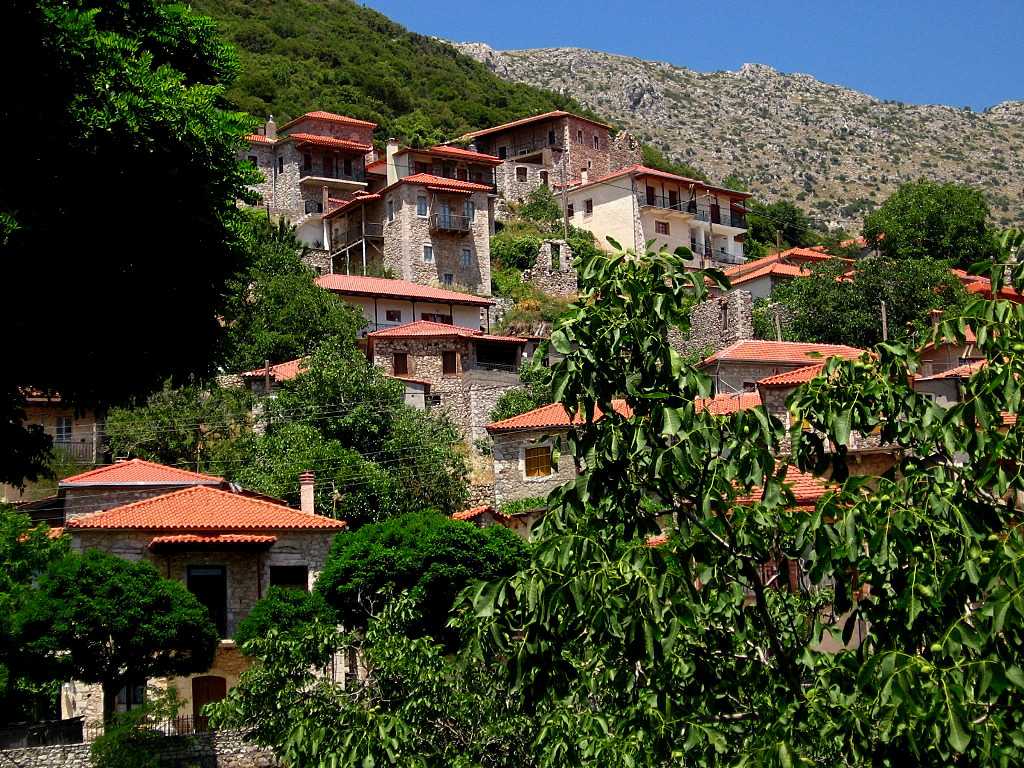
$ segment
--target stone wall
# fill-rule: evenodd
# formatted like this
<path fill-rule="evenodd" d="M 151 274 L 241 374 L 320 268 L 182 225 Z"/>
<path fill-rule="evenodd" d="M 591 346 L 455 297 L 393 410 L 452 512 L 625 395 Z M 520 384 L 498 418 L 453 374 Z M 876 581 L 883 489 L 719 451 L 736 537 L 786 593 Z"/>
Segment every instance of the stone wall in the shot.
<path fill-rule="evenodd" d="M 194 766 L 202 768 L 275 768 L 280 765 L 271 751 L 262 749 L 245 741 L 240 731 L 218 731 L 197 734 L 190 736 L 168 736 L 156 756 L 162 766 L 169 768 L 184 768 Z M 92 768 L 89 758 L 90 744 L 73 744 L 0 751 L 0 768 Z"/>
<path fill-rule="evenodd" d="M 686 337 L 676 328 L 669 329 L 669 339 L 674 349 L 682 355 L 697 354 L 705 356 L 722 349 L 737 341 L 754 338 L 752 317 L 754 300 L 748 291 L 734 291 L 722 297 L 713 297 L 695 306 L 690 313 L 690 333 Z"/>
<path fill-rule="evenodd" d="M 567 155 L 568 176 L 570 183 L 581 179 L 582 172 L 586 171 L 590 179 L 596 179 L 617 170 L 612 168 L 612 149 L 609 130 L 572 116 L 566 119 L 564 139 Z M 598 138 L 599 148 L 594 147 L 594 137 Z M 582 132 L 582 142 L 579 141 L 579 132 Z"/>
<path fill-rule="evenodd" d="M 192 485 L 184 483 L 180 485 L 139 486 L 68 486 L 65 490 L 64 512 L 65 522 L 89 513 L 105 510 L 176 491 Z"/>
<path fill-rule="evenodd" d="M 321 275 L 325 274 L 329 274 L 333 272 L 333 267 L 329 252 L 326 248 L 307 248 L 303 256 L 303 262 Z"/>
<path fill-rule="evenodd" d="M 241 161 L 255 158 L 255 165 L 264 178 L 260 183 L 251 186 L 259 195 L 262 203 L 273 203 L 274 197 L 275 152 L 272 144 L 254 143 L 247 148 L 238 150 L 238 156 Z"/>
<path fill-rule="evenodd" d="M 493 434 L 494 490 L 494 504 L 499 505 L 512 500 L 537 497 L 546 497 L 550 491 L 575 477 L 575 465 L 563 442 L 557 470 L 545 477 L 527 477 L 525 473 L 525 449 L 553 443 L 560 435 L 541 430 L 524 430 L 507 433 Z"/>
<path fill-rule="evenodd" d="M 643 151 L 639 142 L 630 132 L 620 131 L 611 141 L 610 173 L 637 165 L 641 165 L 643 161 Z"/>
<path fill-rule="evenodd" d="M 471 484 L 468 486 L 469 494 L 466 506 L 468 508 L 485 505 L 493 505 L 495 502 L 495 487 L 493 483 L 487 483 L 485 484 Z"/>
<path fill-rule="evenodd" d="M 560 166 L 554 163 L 550 167 L 540 163 L 518 161 L 511 158 L 495 169 L 496 188 L 505 203 L 521 203 L 525 201 L 533 190 L 545 184 L 561 183 L 561 171 Z M 520 182 L 518 168 L 526 171 L 526 179 Z M 548 174 L 548 182 L 543 181 L 542 173 Z M 553 153 L 559 157 L 561 153 Z"/>
<path fill-rule="evenodd" d="M 561 297 L 575 297 L 578 292 L 578 275 L 573 263 L 574 255 L 568 243 L 560 239 L 543 240 L 534 268 L 523 270 L 522 279 L 551 295 Z"/>

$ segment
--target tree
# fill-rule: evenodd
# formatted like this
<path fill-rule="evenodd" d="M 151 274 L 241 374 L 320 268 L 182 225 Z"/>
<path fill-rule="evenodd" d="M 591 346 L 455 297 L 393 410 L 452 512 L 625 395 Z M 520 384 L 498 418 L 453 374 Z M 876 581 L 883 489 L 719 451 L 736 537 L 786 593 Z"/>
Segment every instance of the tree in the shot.
<path fill-rule="evenodd" d="M 521 366 L 519 372 L 519 381 L 525 387 L 520 389 L 511 389 L 503 393 L 498 399 L 494 409 L 489 416 L 492 421 L 500 421 L 535 409 L 551 403 L 550 370 L 542 365 L 534 363 L 526 363 Z"/>
<path fill-rule="evenodd" d="M 295 228 L 282 221 L 275 225 L 270 224 L 265 216 L 255 215 L 252 221 L 251 254 L 245 268 L 229 282 L 224 317 L 226 328 L 221 359 L 223 367 L 228 371 L 237 372 L 259 368 L 267 360 L 277 364 L 305 356 L 324 343 L 348 343 L 366 322 L 358 309 L 315 283 L 316 273 L 302 261 L 302 254 L 306 247 L 296 238 Z"/>
<path fill-rule="evenodd" d="M 117 456 L 132 456 L 168 465 L 183 467 L 199 472 L 222 474 L 238 459 L 238 436 L 250 423 L 251 394 L 241 388 L 222 388 L 214 384 L 204 385 L 194 382 L 175 388 L 168 379 L 161 390 L 148 396 L 143 404 L 111 409 L 104 424 L 110 450 Z"/>
<path fill-rule="evenodd" d="M 91 549 L 83 555 L 69 555 L 50 564 L 39 583 L 39 587 L 16 617 L 16 625 L 28 651 L 38 656 L 43 668 L 65 680 L 73 679 L 102 685 L 105 721 L 113 715 L 116 695 L 124 686 L 137 685 L 152 677 L 192 674 L 210 669 L 220 639 L 207 610 L 180 582 L 164 579 L 149 562 L 134 563 Z"/>
<path fill-rule="evenodd" d="M 49 680 L 33 681 L 26 676 L 28 663 L 15 627 L 14 616 L 31 597 L 34 579 L 50 562 L 63 556 L 68 550 L 67 536 L 54 537 L 50 535 L 51 529 L 45 525 L 34 525 L 27 515 L 21 514 L 9 505 L 0 504 L 0 723 L 41 720 L 52 714 L 55 693 Z"/>
<path fill-rule="evenodd" d="M 413 614 L 405 631 L 413 637 L 427 635 L 449 648 L 456 647 L 458 635 L 446 627 L 453 601 L 458 593 L 472 581 L 505 578 L 526 565 L 529 551 L 527 544 L 514 532 L 497 525 L 481 528 L 429 511 L 408 513 L 384 522 L 366 526 L 353 533 L 338 536 L 315 588 L 337 612 L 339 621 L 349 629 L 364 628 L 371 617 L 379 614 L 385 605 L 404 591 L 409 595 L 409 607 Z"/>
<path fill-rule="evenodd" d="M 0 463 L 7 480 L 17 483 L 35 471 L 23 461 L 46 448 L 21 427 L 19 387 L 30 386 L 59 395 L 78 407 L 100 407 L 144 394 L 168 377 L 182 378 L 211 371 L 219 331 L 216 316 L 225 282 L 240 264 L 237 199 L 253 200 L 246 185 L 256 179 L 248 166 L 240 166 L 235 153 L 253 124 L 246 115 L 227 110 L 221 94 L 238 72 L 233 52 L 219 40 L 211 21 L 193 14 L 184 6 L 149 0 L 102 0 L 96 3 L 18 0 L 6 8 L 5 29 L 20 45 L 5 48 L 5 69 L 24 73 L 10 85 L 4 117 L 12 125 L 33 125 L 31 148 L 9 154 L 5 172 L 18 182 L 0 189 L 0 282 L 13 288 L 0 308 L 0 337 L 19 340 L 18 360 L 0 376 L 5 434 Z M 117 340 L 63 344 L 58 355 L 52 346 L 76 322 L 97 323 Z M 39 312 L 37 294 L 27 288 L 39 283 L 39 249 L 47 250 L 47 270 L 61 278 L 46 283 L 49 311 Z"/>
<path fill-rule="evenodd" d="M 878 209 L 865 218 L 863 233 L 869 244 L 890 258 L 909 259 L 931 258 L 949 260 L 957 267 L 965 269 L 976 263 L 996 259 L 999 253 L 995 237 L 988 223 L 989 207 L 981 191 L 970 186 L 935 182 L 923 178 L 915 182 L 902 184 Z"/>
<path fill-rule="evenodd" d="M 885 302 L 889 338 L 909 341 L 923 339 L 931 330 L 929 311 L 942 308 L 947 316 L 958 316 L 967 303 L 969 295 L 958 278 L 951 273 L 949 263 L 926 258 L 915 260 L 896 260 L 879 256 L 848 264 L 834 259 L 814 267 L 810 275 L 796 278 L 777 287 L 772 293 L 771 300 L 782 305 L 788 319 L 783 322 L 785 337 L 790 340 L 839 344 L 868 348 L 882 341 L 882 302 Z M 774 326 L 768 330 L 769 338 L 775 338 Z"/>
<path fill-rule="evenodd" d="M 272 586 L 267 591 L 266 595 L 255 603 L 248 616 L 239 624 L 234 637 L 236 643 L 241 646 L 253 639 L 266 637 L 273 631 L 284 633 L 303 633 L 312 623 L 319 622 L 330 625 L 336 623 L 334 612 L 318 592 L 309 592 L 305 590 Z"/>
<path fill-rule="evenodd" d="M 818 244 L 820 238 L 817 232 L 812 228 L 805 212 L 792 202 L 784 200 L 769 204 L 753 201 L 749 206 L 751 212 L 748 217 L 749 237 L 773 249 L 779 241 L 784 247 L 807 247 Z"/>

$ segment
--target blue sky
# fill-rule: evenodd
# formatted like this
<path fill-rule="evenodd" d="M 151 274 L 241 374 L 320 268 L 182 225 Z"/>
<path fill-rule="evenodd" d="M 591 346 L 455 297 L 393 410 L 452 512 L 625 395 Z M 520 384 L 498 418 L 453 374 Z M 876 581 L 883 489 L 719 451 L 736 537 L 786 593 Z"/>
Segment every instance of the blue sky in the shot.
<path fill-rule="evenodd" d="M 801 72 L 884 99 L 982 109 L 1006 100 L 1024 100 L 1024 3 L 1020 0 L 911 0 L 865 1 L 720 0 L 716 2 L 685 0 L 652 0 L 644 3 L 625 0 L 485 0 L 476 3 L 463 0 L 362 0 L 365 4 L 416 32 L 463 42 L 484 42 L 498 49 L 574 46 L 672 63 L 700 71 L 736 70 L 745 62 L 764 63 L 786 73 Z"/>

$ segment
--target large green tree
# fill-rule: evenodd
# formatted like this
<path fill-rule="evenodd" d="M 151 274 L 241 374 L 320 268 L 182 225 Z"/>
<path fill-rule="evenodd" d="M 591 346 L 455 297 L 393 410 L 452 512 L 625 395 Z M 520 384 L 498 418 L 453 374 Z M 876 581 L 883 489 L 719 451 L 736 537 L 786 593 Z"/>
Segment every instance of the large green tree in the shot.
<path fill-rule="evenodd" d="M 784 248 L 791 247 L 807 247 L 818 244 L 821 239 L 820 234 L 813 229 L 806 213 L 794 203 L 785 200 L 767 204 L 755 201 L 749 204 L 750 212 L 748 216 L 749 238 L 770 248 L 774 248 L 778 244 Z"/>
<path fill-rule="evenodd" d="M 915 182 L 902 184 L 878 209 L 865 218 L 863 233 L 869 244 L 889 257 L 904 259 L 930 258 L 948 260 L 958 267 L 965 269 L 976 263 L 997 258 L 999 252 L 995 235 L 988 222 L 989 206 L 982 192 L 969 186 L 931 181 L 923 178 Z"/>
<path fill-rule="evenodd" d="M 250 199 L 251 170 L 237 164 L 236 151 L 251 124 L 247 116 L 227 109 L 222 93 L 238 72 L 233 52 L 219 40 L 211 20 L 194 15 L 186 6 L 147 0 L 70 0 L 16 0 L 5 7 L 5 31 L 17 44 L 3 47 L 4 71 L 21 73 L 9 82 L 4 115 L 6 123 L 28 131 L 21 148 L 8 153 L 5 172 L 14 182 L 0 187 L 0 281 L 9 289 L 0 309 L 0 337 L 18 342 L 17 359 L 0 375 L 0 421 L 20 428 L 18 387 L 30 386 L 57 393 L 76 406 L 101 406 L 146 393 L 170 375 L 179 378 L 211 370 L 219 331 L 216 315 L 224 284 L 240 265 L 237 198 Z M 32 470 L 11 460 L 37 448 L 24 432 L 15 431 L 0 447 L 0 477 L 16 482 Z M 91 331 L 70 343 L 69 329 L 80 325 Z"/>
<path fill-rule="evenodd" d="M 163 578 L 149 562 L 135 563 L 91 549 L 83 555 L 69 555 L 51 563 L 39 581 L 39 586 L 15 618 L 16 629 L 25 648 L 39 660 L 35 663 L 51 677 L 101 684 L 105 721 L 113 715 L 116 696 L 122 687 L 142 684 L 147 678 L 203 672 L 211 666 L 220 638 L 207 610 L 180 582 Z"/>

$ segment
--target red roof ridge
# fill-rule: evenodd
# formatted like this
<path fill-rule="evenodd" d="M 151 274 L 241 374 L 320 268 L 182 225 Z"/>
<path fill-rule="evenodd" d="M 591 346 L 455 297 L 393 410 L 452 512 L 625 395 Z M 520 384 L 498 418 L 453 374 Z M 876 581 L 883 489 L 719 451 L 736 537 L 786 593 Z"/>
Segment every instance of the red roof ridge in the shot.
<path fill-rule="evenodd" d="M 372 145 L 316 134 L 296 133 L 283 136 L 278 140 L 297 139 L 300 143 L 304 142 L 326 146 L 347 149 L 364 152 L 368 152 L 372 149 Z"/>
<path fill-rule="evenodd" d="M 757 381 L 757 385 L 769 387 L 781 386 L 804 383 L 813 379 L 824 369 L 824 362 L 818 362 L 795 370 L 769 376 L 761 379 Z"/>
<path fill-rule="evenodd" d="M 59 482 L 59 487 L 81 485 L 159 485 L 163 484 L 174 485 L 188 484 L 195 485 L 220 485 L 224 483 L 223 478 L 207 475 L 136 458 L 131 460 L 121 461 L 66 478 Z"/>
<path fill-rule="evenodd" d="M 531 116 L 517 120 L 473 132 L 467 133 L 455 140 L 458 141 L 469 140 L 484 135 L 520 126 L 532 122 L 548 119 L 567 117 L 572 117 L 605 128 L 610 128 L 608 125 L 592 119 L 573 114 L 563 110 L 555 110 L 549 112 Z"/>
<path fill-rule="evenodd" d="M 486 426 L 488 432 L 498 432 L 529 429 L 552 428 L 566 428 L 584 424 L 584 414 L 578 410 L 571 422 L 564 404 L 559 402 L 547 405 L 522 414 L 492 423 Z M 617 398 L 612 401 L 612 407 L 619 414 L 625 418 L 631 418 L 633 411 L 625 399 Z M 599 407 L 595 406 L 594 415 L 595 421 L 603 417 L 603 413 Z"/>
<path fill-rule="evenodd" d="M 277 130 L 281 133 L 291 126 L 304 119 L 315 119 L 351 125 L 376 128 L 378 124 L 371 122 L 357 119 L 325 111 L 319 110 L 306 113 L 288 122 Z"/>
<path fill-rule="evenodd" d="M 525 344 L 529 339 L 520 337 L 504 336 L 488 334 L 480 330 L 430 321 L 417 321 L 374 331 L 366 335 L 373 338 L 387 337 L 426 336 L 455 336 L 482 340 L 503 341 Z"/>
<path fill-rule="evenodd" d="M 374 296 L 384 296 L 392 298 L 425 300 L 437 303 L 450 303 L 474 306 L 490 306 L 496 303 L 490 299 L 439 288 L 435 288 L 401 280 L 340 274 L 326 274 L 316 278 L 316 283 L 325 289 L 344 294 Z"/>
<path fill-rule="evenodd" d="M 791 363 L 796 362 L 804 362 L 808 364 L 818 361 L 811 357 L 811 353 L 816 353 L 825 358 L 839 356 L 850 359 L 860 356 L 866 351 L 844 345 L 780 341 L 770 341 L 754 339 L 746 339 L 737 341 L 716 352 L 701 362 L 700 366 L 720 360 L 774 361 Z M 737 354 L 744 346 L 750 349 L 743 355 Z"/>
<path fill-rule="evenodd" d="M 289 380 L 296 377 L 299 373 L 303 372 L 302 364 L 309 359 L 308 356 L 269 366 L 269 372 L 276 380 L 281 381 Z M 266 376 L 267 371 L 266 367 L 243 372 L 239 375 L 246 378 Z"/>
<path fill-rule="evenodd" d="M 476 191 L 482 191 L 491 192 L 492 186 L 462 180 L 443 177 L 425 173 L 416 173 L 399 179 L 396 183 L 424 184 L 429 187 L 440 187 L 450 190 L 471 192 Z"/>

